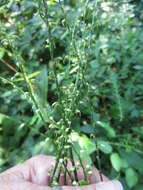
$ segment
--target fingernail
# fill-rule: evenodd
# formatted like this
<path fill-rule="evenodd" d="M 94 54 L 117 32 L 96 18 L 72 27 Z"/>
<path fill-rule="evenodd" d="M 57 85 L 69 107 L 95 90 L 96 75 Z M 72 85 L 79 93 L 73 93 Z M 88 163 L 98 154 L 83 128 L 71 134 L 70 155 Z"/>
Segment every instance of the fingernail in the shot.
<path fill-rule="evenodd" d="M 123 187 L 120 181 L 116 180 L 111 181 L 113 182 L 118 189 L 119 190 L 123 190 Z"/>

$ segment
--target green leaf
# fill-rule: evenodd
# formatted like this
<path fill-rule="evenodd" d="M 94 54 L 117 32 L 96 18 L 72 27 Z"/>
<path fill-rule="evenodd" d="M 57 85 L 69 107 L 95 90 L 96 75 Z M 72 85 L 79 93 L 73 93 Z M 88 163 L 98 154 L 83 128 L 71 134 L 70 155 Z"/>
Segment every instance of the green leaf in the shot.
<path fill-rule="evenodd" d="M 42 141 L 36 144 L 37 145 L 33 148 L 32 153 L 32 155 L 42 154 L 51 155 L 55 155 L 55 151 L 56 149 L 54 145 L 52 140 L 51 139 L 47 139 L 47 140 Z"/>
<path fill-rule="evenodd" d="M 0 59 L 2 59 L 4 57 L 5 53 L 5 49 L 4 48 L 0 48 Z"/>
<path fill-rule="evenodd" d="M 114 138 L 116 135 L 115 130 L 107 123 L 99 121 L 97 121 L 97 123 L 100 127 L 104 128 L 107 132 L 107 135 L 110 137 Z"/>
<path fill-rule="evenodd" d="M 36 76 L 40 74 L 40 71 L 35 71 L 37 72 L 33 72 L 33 73 L 28 75 L 28 79 L 32 79 L 36 77 Z M 24 80 L 24 77 L 21 77 L 21 74 L 20 77 L 12 80 L 14 81 L 12 82 L 19 82 Z"/>
<path fill-rule="evenodd" d="M 141 156 L 135 152 L 130 152 L 130 153 L 123 150 L 120 150 L 119 152 L 123 159 L 125 159 L 130 166 L 135 169 L 139 171 L 141 175 L 143 172 L 143 160 Z"/>
<path fill-rule="evenodd" d="M 4 114 L 0 113 L 0 125 L 3 125 L 4 127 L 8 127 L 11 126 L 9 127 L 14 126 L 21 123 L 19 122 L 21 121 L 19 121 L 15 119 L 13 118 L 15 117 L 10 117 Z"/>
<path fill-rule="evenodd" d="M 46 121 L 48 120 L 48 116 L 49 112 L 47 111 L 48 109 L 47 97 L 48 91 L 48 75 L 47 66 L 43 66 L 40 73 L 37 77 L 35 81 L 35 90 L 34 90 L 37 101 L 40 108 L 40 110 L 41 110 L 45 120 Z"/>
<path fill-rule="evenodd" d="M 121 159 L 121 167 L 124 168 L 128 168 L 129 166 L 128 162 L 124 159 Z"/>
<path fill-rule="evenodd" d="M 37 92 L 39 92 L 38 95 L 44 107 L 47 103 L 47 99 L 48 87 L 48 74 L 47 67 L 45 66 L 43 66 L 41 71 L 37 78 L 36 83 L 37 84 L 35 84 L 37 88 Z"/>
<path fill-rule="evenodd" d="M 121 159 L 118 153 L 112 153 L 110 157 L 111 162 L 114 169 L 118 172 L 120 171 L 121 167 Z"/>
<path fill-rule="evenodd" d="M 94 133 L 95 130 L 94 127 L 93 127 L 90 125 L 87 124 L 83 126 L 80 128 L 80 132 L 81 131 L 87 134 L 90 134 Z"/>
<path fill-rule="evenodd" d="M 99 149 L 106 154 L 110 154 L 112 151 L 112 147 L 107 141 L 99 140 L 97 141 L 98 147 Z"/>
<path fill-rule="evenodd" d="M 7 160 L 0 158 L 0 159 L 0 167 L 7 162 L 5 161 Z"/>
<path fill-rule="evenodd" d="M 85 150 L 86 150 L 88 154 L 90 154 L 94 152 L 96 147 L 95 148 L 95 143 L 86 136 L 84 135 L 83 134 L 81 138 L 80 136 L 80 143 L 81 147 L 85 148 Z"/>
<path fill-rule="evenodd" d="M 22 124 L 19 120 L 13 117 L 8 116 L 0 113 L 0 124 L 2 127 L 3 134 L 2 147 L 4 148 L 8 148 L 8 147 L 12 148 L 16 148 L 17 147 L 19 142 L 20 136 L 24 134 L 24 130 L 22 133 L 18 131 L 16 130 L 18 130 L 18 126 Z"/>
<path fill-rule="evenodd" d="M 136 172 L 131 168 L 128 168 L 125 173 L 125 178 L 127 183 L 130 188 L 134 187 L 137 183 L 138 181 L 138 176 Z"/>
<path fill-rule="evenodd" d="M 89 181 L 87 180 L 81 179 L 79 182 L 80 186 L 82 186 L 89 185 Z"/>
<path fill-rule="evenodd" d="M 91 162 L 90 154 L 94 152 L 96 149 L 96 147 L 94 141 L 90 140 L 87 136 L 83 135 L 81 137 L 78 133 L 74 132 L 71 135 L 71 139 L 75 149 L 76 149 L 76 150 L 80 155 L 83 160 L 88 164 L 92 163 Z M 77 155 L 76 154 L 74 155 L 77 160 L 79 158 L 75 156 Z"/>
<path fill-rule="evenodd" d="M 54 3 L 55 5 L 54 0 L 50 0 L 50 5 L 54 5 Z"/>
<path fill-rule="evenodd" d="M 136 188 L 136 190 L 143 190 L 143 185 L 138 185 Z"/>

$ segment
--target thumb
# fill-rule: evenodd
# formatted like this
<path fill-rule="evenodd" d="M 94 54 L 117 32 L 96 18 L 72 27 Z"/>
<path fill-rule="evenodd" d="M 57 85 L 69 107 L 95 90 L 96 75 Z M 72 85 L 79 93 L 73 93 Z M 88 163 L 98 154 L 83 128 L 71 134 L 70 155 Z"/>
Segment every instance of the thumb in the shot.
<path fill-rule="evenodd" d="M 32 184 L 33 183 L 27 182 L 21 185 L 22 188 L 20 190 L 24 190 L 27 189 L 27 190 L 52 190 L 50 187 L 47 186 L 41 186 L 42 185 Z M 16 188 L 19 189 L 19 188 Z M 19 187 L 17 186 L 17 187 Z"/>
<path fill-rule="evenodd" d="M 119 181 L 115 180 L 112 181 L 104 182 L 97 183 L 96 186 L 96 190 L 123 190 L 123 186 L 122 185 Z"/>

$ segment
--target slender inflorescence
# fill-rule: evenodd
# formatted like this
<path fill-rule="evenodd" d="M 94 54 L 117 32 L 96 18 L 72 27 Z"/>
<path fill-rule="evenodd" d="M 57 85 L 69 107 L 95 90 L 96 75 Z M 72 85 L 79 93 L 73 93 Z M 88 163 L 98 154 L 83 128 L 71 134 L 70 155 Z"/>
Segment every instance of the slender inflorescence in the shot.
<path fill-rule="evenodd" d="M 46 123 L 42 114 L 42 111 L 40 109 L 40 107 L 39 107 L 35 97 L 34 92 L 31 81 L 29 79 L 26 72 L 24 65 L 23 58 L 22 60 L 21 56 L 18 55 L 17 57 L 18 59 L 20 69 L 23 74 L 23 76 L 27 85 L 28 91 L 29 89 L 30 96 L 37 110 L 37 112 L 38 112 L 40 117 L 44 124 Z"/>
<path fill-rule="evenodd" d="M 80 158 L 80 154 L 74 149 L 72 143 L 69 138 L 72 131 L 71 129 L 71 125 L 72 117 L 73 117 L 76 106 L 75 106 L 78 92 L 82 85 L 85 81 L 84 74 L 84 68 L 83 61 L 81 57 L 78 53 L 74 37 L 74 33 L 72 29 L 66 20 L 66 14 L 62 5 L 61 1 L 59 0 L 59 5 L 63 14 L 65 17 L 65 26 L 67 29 L 71 39 L 71 47 L 73 54 L 77 58 L 78 62 L 78 68 L 76 76 L 76 78 L 73 90 L 71 93 L 70 110 L 69 114 L 66 113 L 65 108 L 69 106 L 67 105 L 64 106 L 62 98 L 62 90 L 58 81 L 58 79 L 56 69 L 57 61 L 54 57 L 54 46 L 52 37 L 51 32 L 51 27 L 49 22 L 49 18 L 48 7 L 45 0 L 41 1 L 38 2 L 39 8 L 39 13 L 42 19 L 45 23 L 47 27 L 48 33 L 49 43 L 49 47 L 51 60 L 53 63 L 53 72 L 54 74 L 57 91 L 60 107 L 62 111 L 62 117 L 64 128 L 67 134 L 63 135 L 63 131 L 61 131 L 62 141 L 62 143 L 59 148 L 55 166 L 51 175 L 50 181 L 50 185 L 54 185 L 55 183 L 54 178 L 55 180 L 55 175 L 59 167 L 60 167 L 59 173 L 60 171 L 61 173 L 61 168 L 64 168 L 64 173 L 65 185 L 66 183 L 66 175 L 68 175 L 71 181 L 71 183 L 76 182 L 77 185 L 79 182 L 76 165 L 73 154 L 73 149 L 75 154 L 77 154 L 79 160 L 82 167 L 85 180 L 87 181 L 87 176 L 86 171 L 82 162 L 82 159 Z M 73 168 L 73 172 L 74 178 L 72 176 L 67 166 L 67 161 L 67 157 L 71 162 Z M 62 167 L 60 162 L 61 161 L 62 158 Z M 65 149 L 64 147 L 69 147 Z"/>

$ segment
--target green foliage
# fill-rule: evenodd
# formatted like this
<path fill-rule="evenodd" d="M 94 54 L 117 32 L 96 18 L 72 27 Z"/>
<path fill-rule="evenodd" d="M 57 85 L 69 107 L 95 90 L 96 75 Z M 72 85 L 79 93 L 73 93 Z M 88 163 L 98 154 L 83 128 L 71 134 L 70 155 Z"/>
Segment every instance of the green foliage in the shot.
<path fill-rule="evenodd" d="M 130 188 L 134 187 L 137 183 L 138 181 L 138 176 L 135 171 L 131 168 L 128 168 L 126 171 L 126 179 L 127 183 Z"/>
<path fill-rule="evenodd" d="M 47 28 L 44 12 L 45 9 L 43 4 L 38 9 L 38 1 L 15 0 L 9 1 L 2 0 L 0 8 L 0 172 L 12 165 L 24 160 L 33 155 L 41 153 L 54 155 L 57 150 L 57 143 L 60 144 L 58 132 L 60 127 L 64 137 L 66 127 L 63 119 L 65 118 L 72 130 L 71 137 L 76 151 L 81 151 L 85 159 L 91 163 L 91 161 L 110 177 L 119 177 L 124 184 L 126 190 L 131 189 L 142 189 L 142 183 L 143 171 L 142 167 L 143 159 L 143 122 L 142 118 L 143 114 L 143 87 L 142 83 L 143 79 L 143 40 L 142 12 L 140 11 L 142 7 L 142 1 L 105 1 L 101 0 L 93 1 L 80 0 L 70 1 L 61 1 L 61 4 L 54 1 L 47 1 L 48 5 L 48 14 L 49 28 Z M 100 164 L 97 157 L 100 157 Z M 43 19 L 40 18 L 39 13 Z"/>
<path fill-rule="evenodd" d="M 119 172 L 121 168 L 121 160 L 120 156 L 116 153 L 112 153 L 110 158 L 111 160 L 112 165 L 117 172 Z"/>

